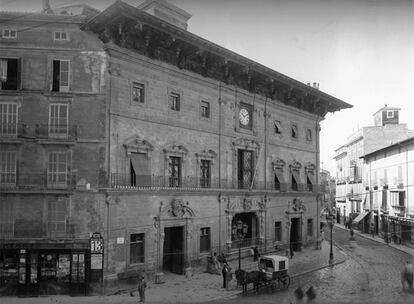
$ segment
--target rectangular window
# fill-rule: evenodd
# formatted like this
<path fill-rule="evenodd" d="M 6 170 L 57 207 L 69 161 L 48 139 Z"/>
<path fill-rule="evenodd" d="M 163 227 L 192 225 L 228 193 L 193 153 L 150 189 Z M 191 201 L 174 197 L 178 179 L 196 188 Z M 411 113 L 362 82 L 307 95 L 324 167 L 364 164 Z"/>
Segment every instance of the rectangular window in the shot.
<path fill-rule="evenodd" d="M 48 231 L 51 232 L 57 232 L 64 233 L 66 230 L 66 201 L 49 201 L 48 204 Z"/>
<path fill-rule="evenodd" d="M 393 118 L 394 116 L 394 111 L 387 111 L 387 118 Z"/>
<path fill-rule="evenodd" d="M 311 129 L 307 129 L 306 132 L 306 140 L 308 141 L 312 141 L 312 131 Z"/>
<path fill-rule="evenodd" d="M 291 137 L 293 138 L 297 138 L 298 136 L 298 129 L 296 125 L 292 125 L 291 130 Z"/>
<path fill-rule="evenodd" d="M 3 29 L 3 33 L 2 38 L 5 39 L 16 39 L 17 37 L 17 30 L 13 29 Z"/>
<path fill-rule="evenodd" d="M 277 120 L 274 123 L 274 130 L 275 134 L 280 134 L 282 133 L 281 122 Z"/>
<path fill-rule="evenodd" d="M 180 111 L 180 94 L 176 93 L 170 93 L 169 98 L 169 108 L 172 110 L 176 111 Z"/>
<path fill-rule="evenodd" d="M 312 235 L 313 237 L 313 219 L 308 219 L 307 222 L 307 235 L 311 237 Z"/>
<path fill-rule="evenodd" d="M 67 154 L 66 152 L 50 152 L 48 156 L 48 164 L 47 179 L 49 187 L 57 187 L 66 186 L 67 182 Z"/>
<path fill-rule="evenodd" d="M 250 188 L 252 182 L 253 176 L 253 151 L 241 150 L 242 149 L 238 150 L 238 185 L 239 189 L 246 189 Z"/>
<path fill-rule="evenodd" d="M 15 186 L 16 184 L 16 155 L 15 151 L 0 151 L 0 186 Z"/>
<path fill-rule="evenodd" d="M 3 90 L 18 90 L 19 86 L 20 76 L 20 68 L 19 59 L 5 58 L 0 58 L 0 89 Z"/>
<path fill-rule="evenodd" d="M 17 135 L 18 110 L 17 103 L 0 103 L 0 137 L 16 137 Z"/>
<path fill-rule="evenodd" d="M 145 246 L 145 234 L 141 233 L 137 234 L 131 234 L 130 237 L 130 264 L 144 263 L 145 259 L 145 250 L 144 252 Z"/>
<path fill-rule="evenodd" d="M 169 156 L 168 173 L 169 183 L 169 187 L 181 187 L 181 157 L 175 157 L 171 156 L 170 158 Z"/>
<path fill-rule="evenodd" d="M 210 179 L 211 181 L 210 172 L 210 160 L 201 160 L 200 165 L 200 187 L 205 188 L 210 188 Z"/>
<path fill-rule="evenodd" d="M 211 248 L 211 242 L 210 227 L 200 228 L 200 252 L 209 252 Z"/>
<path fill-rule="evenodd" d="M 52 75 L 53 79 L 52 86 L 52 91 L 56 91 L 65 92 L 69 91 L 69 65 L 70 61 L 68 60 L 53 60 Z"/>
<path fill-rule="evenodd" d="M 276 223 L 275 221 L 275 241 L 280 242 L 282 241 L 282 223 L 281 221 L 277 221 Z"/>
<path fill-rule="evenodd" d="M 63 40 L 64 41 L 68 40 L 68 36 L 67 32 L 61 31 L 58 31 L 54 32 L 54 40 L 61 41 Z"/>
<path fill-rule="evenodd" d="M 279 179 L 277 175 L 278 174 L 274 174 L 274 189 L 280 191 L 281 189 L 281 184 Z"/>
<path fill-rule="evenodd" d="M 68 104 L 49 104 L 49 124 L 48 128 L 49 132 L 49 138 L 67 138 L 69 129 L 68 122 Z"/>
<path fill-rule="evenodd" d="M 133 81 L 132 92 L 132 100 L 135 102 L 144 103 L 144 85 L 140 83 L 134 82 Z"/>
<path fill-rule="evenodd" d="M 210 118 L 210 106 L 209 102 L 203 101 L 201 101 L 201 116 L 205 118 Z"/>
<path fill-rule="evenodd" d="M 298 182 L 295 177 L 295 174 L 292 173 L 291 180 L 291 190 L 294 191 L 298 191 Z"/>
<path fill-rule="evenodd" d="M 307 191 L 308 191 L 312 192 L 313 190 L 313 186 L 312 182 L 309 177 L 308 175 L 307 178 Z"/>

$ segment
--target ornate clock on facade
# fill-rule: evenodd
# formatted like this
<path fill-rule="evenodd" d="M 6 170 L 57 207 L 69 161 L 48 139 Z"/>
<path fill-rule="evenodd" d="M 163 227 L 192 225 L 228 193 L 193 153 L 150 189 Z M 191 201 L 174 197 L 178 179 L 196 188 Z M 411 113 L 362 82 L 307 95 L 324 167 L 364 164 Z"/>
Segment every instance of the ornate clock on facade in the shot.
<path fill-rule="evenodd" d="M 247 129 L 251 129 L 252 116 L 251 115 L 251 108 L 249 105 L 245 105 L 241 104 L 239 112 L 239 119 L 240 127 L 243 128 Z"/>

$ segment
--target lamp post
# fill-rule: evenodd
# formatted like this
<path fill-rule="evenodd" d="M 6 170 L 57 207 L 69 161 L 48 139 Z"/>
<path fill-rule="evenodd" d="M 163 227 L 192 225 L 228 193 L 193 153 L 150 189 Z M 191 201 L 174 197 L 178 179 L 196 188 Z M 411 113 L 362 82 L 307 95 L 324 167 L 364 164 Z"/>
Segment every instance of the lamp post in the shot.
<path fill-rule="evenodd" d="M 245 237 L 247 234 L 248 229 L 248 225 L 247 224 L 242 222 L 241 219 L 239 219 L 236 224 L 233 224 L 232 229 L 232 233 L 233 239 L 238 241 L 239 243 L 239 254 L 238 265 L 238 269 L 241 269 L 241 245 L 242 241 Z"/>
<path fill-rule="evenodd" d="M 332 238 L 332 232 L 334 224 L 334 217 L 330 212 L 326 217 L 327 222 L 330 228 L 330 249 L 329 260 L 329 264 L 332 265 L 333 263 L 334 258 L 333 255 Z"/>

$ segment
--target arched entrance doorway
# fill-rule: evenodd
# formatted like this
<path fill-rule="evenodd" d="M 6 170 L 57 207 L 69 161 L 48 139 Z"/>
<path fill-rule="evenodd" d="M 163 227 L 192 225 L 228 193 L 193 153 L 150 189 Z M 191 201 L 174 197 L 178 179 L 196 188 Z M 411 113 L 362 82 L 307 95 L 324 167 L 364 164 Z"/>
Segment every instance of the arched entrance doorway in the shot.
<path fill-rule="evenodd" d="M 231 227 L 233 228 L 240 224 L 246 226 L 244 237 L 242 240 L 239 240 L 236 234 L 232 232 L 232 248 L 238 248 L 240 244 L 242 247 L 246 247 L 259 244 L 259 235 L 258 218 L 254 212 L 245 212 L 243 213 L 238 213 L 233 216 Z"/>

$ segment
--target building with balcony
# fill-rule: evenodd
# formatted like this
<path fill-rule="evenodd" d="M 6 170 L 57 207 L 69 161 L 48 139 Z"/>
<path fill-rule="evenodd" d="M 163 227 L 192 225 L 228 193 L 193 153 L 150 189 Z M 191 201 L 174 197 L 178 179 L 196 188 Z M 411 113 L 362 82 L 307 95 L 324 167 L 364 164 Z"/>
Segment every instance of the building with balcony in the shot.
<path fill-rule="evenodd" d="M 407 124 L 399 123 L 399 108 L 391 107 L 386 105 L 374 114 L 374 126 L 363 127 L 350 136 L 344 145 L 335 150 L 336 170 L 336 205 L 339 210 L 343 222 L 354 220 L 354 223 L 361 224 L 360 228 L 364 231 L 369 231 L 369 219 L 367 216 L 370 209 L 370 185 L 371 178 L 362 158 L 362 156 L 397 142 L 408 138 L 414 135 L 413 131 L 409 130 Z M 376 217 L 375 232 L 378 232 L 378 216 L 371 213 L 373 223 Z M 377 190 L 380 185 L 377 183 L 372 185 L 373 189 Z M 379 182 L 378 176 L 372 176 L 372 179 Z"/>
<path fill-rule="evenodd" d="M 49 288 L 44 293 L 52 292 L 57 283 L 77 284 L 82 270 L 84 289 L 101 279 L 109 289 L 112 283 L 142 271 L 152 275 L 166 271 L 182 274 L 186 268 L 203 261 L 213 252 L 233 255 L 239 246 L 247 249 L 256 245 L 260 251 L 281 249 L 292 245 L 296 251 L 316 241 L 322 203 L 319 188 L 319 124 L 327 113 L 351 107 L 347 103 L 206 40 L 187 31 L 188 13 L 164 0 L 146 1 L 137 8 L 119 0 L 91 19 L 91 9 L 84 5 L 79 16 L 77 7 L 19 17 L 19 22 L 8 28 L 18 38 L 0 47 L 0 58 L 17 59 L 17 67 L 8 70 L 19 83 L 18 90 L 0 90 L 2 128 L 0 168 L 1 200 L 0 235 L 3 267 L 21 284 L 35 285 L 41 282 Z M 26 32 L 19 28 L 25 18 L 39 24 Z M 235 233 L 240 223 L 244 229 L 243 239 Z M 8 271 L 14 260 L 17 270 Z M 17 18 L 4 12 L 4 19 Z M 103 239 L 98 243 L 93 237 L 102 235 Z"/>
<path fill-rule="evenodd" d="M 371 213 L 375 213 L 376 217 L 371 217 L 370 220 L 374 220 L 373 224 L 378 225 L 378 231 L 384 238 L 388 237 L 390 241 L 413 246 L 414 242 L 414 137 L 407 139 L 369 153 L 363 156 L 365 170 L 368 176 L 368 181 L 369 195 L 370 199 L 367 208 Z"/>
<path fill-rule="evenodd" d="M 296 251 L 316 240 L 318 230 L 319 195 L 319 123 L 327 114 L 351 106 L 313 87 L 290 78 L 195 35 L 187 30 L 188 13 L 164 1 L 146 1 L 137 8 L 118 1 L 84 25 L 84 29 L 96 33 L 102 40 L 108 59 L 110 99 L 108 103 L 108 154 L 108 186 L 105 192 L 108 198 L 109 238 L 107 280 L 126 276 L 128 271 L 167 272 L 184 273 L 186 268 L 206 259 L 213 252 L 231 255 L 240 246 L 248 249 L 255 245 L 262 251 L 288 247 L 290 242 Z M 243 239 L 237 238 L 236 231 L 239 223 L 247 229 Z"/>
<path fill-rule="evenodd" d="M 99 201 L 89 198 L 91 189 L 98 189 L 100 173 L 104 172 L 105 144 L 105 116 L 106 94 L 104 73 L 105 59 L 101 41 L 94 35 L 79 29 L 88 17 L 83 14 L 73 15 L 48 12 L 37 13 L 0 12 L 0 265 L 0 294 L 7 295 L 27 292 L 40 294 L 59 293 L 84 293 L 91 278 L 90 263 L 90 233 L 103 230 L 97 213 Z"/>

